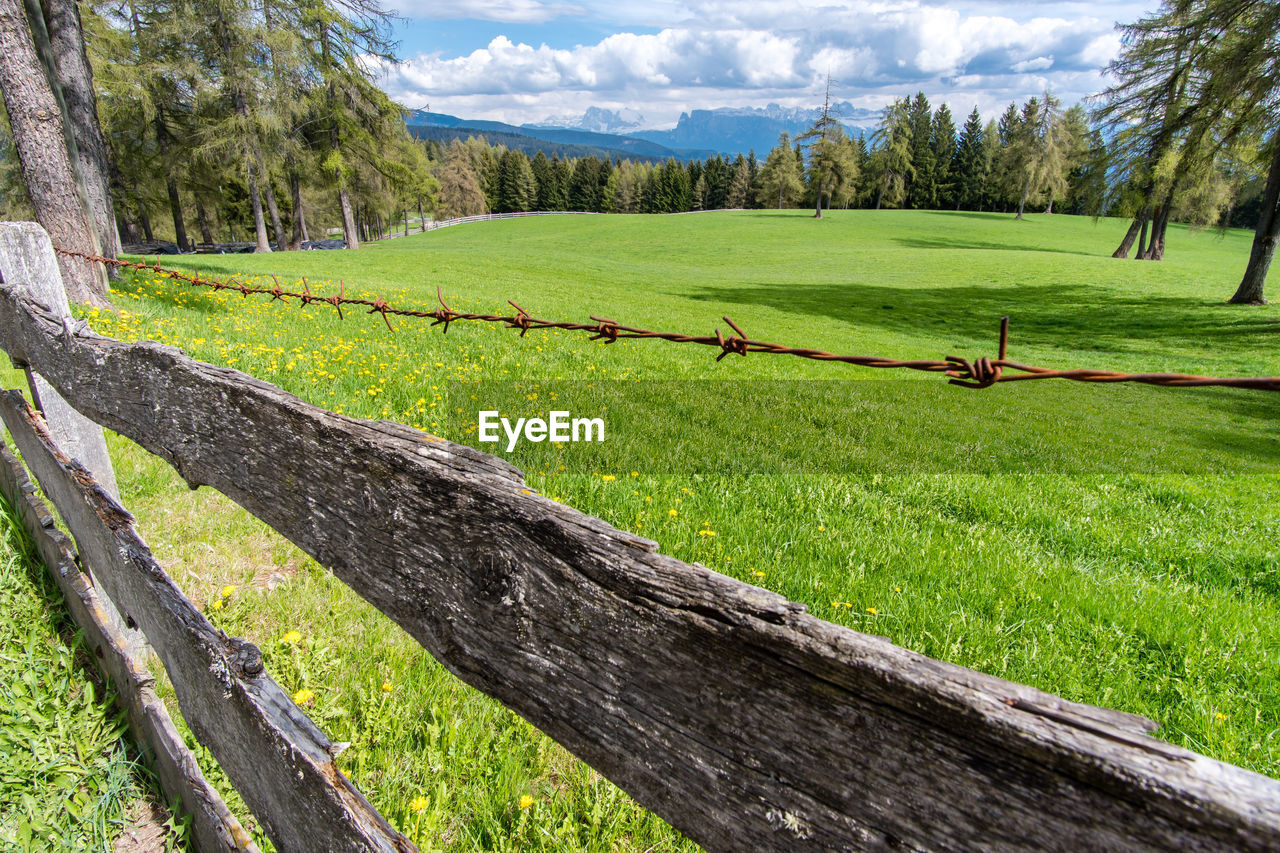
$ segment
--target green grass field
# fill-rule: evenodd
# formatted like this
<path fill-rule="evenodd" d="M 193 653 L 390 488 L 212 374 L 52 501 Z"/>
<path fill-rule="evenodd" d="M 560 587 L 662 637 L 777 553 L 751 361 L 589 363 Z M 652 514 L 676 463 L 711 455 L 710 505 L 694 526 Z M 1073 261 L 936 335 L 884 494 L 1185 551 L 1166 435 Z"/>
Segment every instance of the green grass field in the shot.
<path fill-rule="evenodd" d="M 562 407 L 609 422 L 604 445 L 529 445 L 510 454 L 535 489 L 659 542 L 663 551 L 805 602 L 815 614 L 948 661 L 1159 721 L 1159 737 L 1275 777 L 1280 765 L 1280 394 L 1022 382 L 977 392 L 947 386 L 941 378 L 758 355 L 714 361 L 715 350 L 653 341 L 588 342 L 585 335 L 456 323 L 446 336 L 423 321 L 400 320 L 393 336 L 378 317 L 191 289 L 151 273 L 126 278 L 114 299 L 122 311 L 87 314 L 100 333 L 176 344 L 202 360 L 236 367 L 337 412 L 399 421 L 478 447 L 474 417 L 480 407 L 521 415 Z M 455 309 L 504 312 L 509 298 L 539 317 L 585 320 L 590 313 L 649 328 L 707 334 L 728 314 L 754 337 L 841 352 L 909 358 L 994 355 L 1000 315 L 1012 316 L 1011 357 L 1036 365 L 1239 375 L 1280 375 L 1280 309 L 1225 306 L 1244 266 L 1251 235 L 1172 229 L 1165 262 L 1114 261 L 1109 255 L 1127 223 L 1059 217 L 837 210 L 818 222 L 801 210 L 660 217 L 542 217 L 462 226 L 347 251 L 160 259 L 207 275 L 278 276 L 282 284 L 381 295 L 393 304 L 430 308 L 438 284 Z M 207 488 L 191 494 L 168 467 L 120 438 L 112 442 L 124 499 L 163 563 L 221 627 L 259 642 L 272 672 L 347 750 L 342 765 L 383 812 L 426 849 L 684 849 L 688 843 L 509 712 L 457 682 L 400 631 L 278 537 Z"/>
<path fill-rule="evenodd" d="M 91 654 L 63 607 L 60 594 L 7 505 L 0 512 L 0 677 L 0 849 L 18 851 L 110 851 L 124 827 L 135 817 L 144 797 L 152 796 L 149 774 L 130 757 L 120 739 L 125 727 L 123 715 L 111 706 L 111 697 L 91 680 Z"/>

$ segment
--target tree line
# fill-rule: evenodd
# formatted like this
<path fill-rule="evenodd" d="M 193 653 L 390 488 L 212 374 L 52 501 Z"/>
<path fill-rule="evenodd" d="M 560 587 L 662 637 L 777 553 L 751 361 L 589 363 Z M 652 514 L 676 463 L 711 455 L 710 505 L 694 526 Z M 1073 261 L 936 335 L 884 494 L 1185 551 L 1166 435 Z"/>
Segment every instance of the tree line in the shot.
<path fill-rule="evenodd" d="M 480 213 L 543 210 L 585 210 L 612 213 L 663 213 L 732 208 L 813 208 L 817 214 L 832 207 L 974 210 L 1020 212 L 1029 209 L 1098 215 L 1114 204 L 1106 186 L 1107 150 L 1097 129 L 1090 129 L 1083 107 L 1061 110 L 1055 97 L 1032 98 L 1020 107 L 1011 104 L 999 121 L 983 122 L 976 108 L 958 130 L 945 103 L 934 110 L 923 93 L 890 104 L 879 128 L 870 137 L 850 136 L 834 115 L 824 109 L 811 129 L 793 139 L 784 132 L 762 163 L 754 153 L 661 163 L 617 159 L 536 157 L 475 137 L 433 150 L 431 156 L 441 160 L 439 203 L 441 216 L 460 216 Z"/>
<path fill-rule="evenodd" d="M 873 133 L 851 136 L 826 104 L 806 133 L 782 137 L 761 162 L 753 153 L 687 162 L 533 156 L 476 138 L 443 145 L 411 138 L 402 111 L 374 84 L 376 63 L 393 59 L 388 13 L 374 0 L 87 0 L 0 0 L 0 84 L 10 131 L 0 135 L 0 215 L 30 207 L 62 246 L 114 255 L 121 245 L 170 235 L 183 251 L 200 241 L 247 239 L 260 251 L 297 248 L 308 239 L 338 229 L 349 249 L 410 221 L 491 211 L 558 210 L 659 213 L 727 208 L 875 208 L 1006 211 L 1020 218 L 1028 210 L 1128 217 L 1132 223 L 1114 255 L 1157 261 L 1165 255 L 1169 222 L 1256 225 L 1253 251 L 1234 302 L 1259 302 L 1280 228 L 1280 98 L 1274 33 L 1280 24 L 1280 5 L 1259 0 L 1167 0 L 1157 12 L 1125 27 L 1122 54 L 1108 69 L 1113 82 L 1088 112 L 1081 104 L 1066 109 L 1050 91 L 1011 105 L 996 119 L 984 122 L 976 107 L 959 126 L 946 103 L 933 107 L 923 92 L 890 102 Z"/>
<path fill-rule="evenodd" d="M 0 170 L 6 208 L 36 204 L 30 189 L 47 179 L 50 139 L 23 157 L 22 144 L 33 99 L 49 98 L 64 119 L 63 147 L 78 154 L 70 161 L 71 193 L 89 201 L 99 248 L 113 255 L 122 243 L 150 241 L 163 229 L 184 252 L 200 241 L 247 239 L 259 250 L 291 249 L 336 227 L 350 249 L 385 226 L 388 211 L 397 206 L 423 210 L 434 198 L 436 184 L 427 152 L 405 129 L 403 111 L 374 84 L 376 62 L 393 59 L 389 13 L 375 0 L 94 0 L 77 8 L 76 0 L 2 0 L 0 30 L 7 42 L 3 93 L 10 126 Z M 164 210 L 165 227 L 155 226 Z"/>

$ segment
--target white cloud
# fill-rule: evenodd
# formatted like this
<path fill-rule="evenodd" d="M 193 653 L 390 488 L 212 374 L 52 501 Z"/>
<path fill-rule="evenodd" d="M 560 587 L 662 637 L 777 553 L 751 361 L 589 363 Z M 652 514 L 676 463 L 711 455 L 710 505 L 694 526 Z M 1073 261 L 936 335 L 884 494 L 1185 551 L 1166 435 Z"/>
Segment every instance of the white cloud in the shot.
<path fill-rule="evenodd" d="M 586 10 L 582 6 L 538 0 L 486 0 L 479 2 L 472 0 L 393 0 L 390 4 L 392 10 L 406 17 L 438 20 L 469 19 L 509 23 L 543 23 L 560 17 L 583 14 Z"/>
<path fill-rule="evenodd" d="M 1053 58 L 1041 56 L 1033 59 L 1016 62 L 1010 68 L 1015 72 L 1020 73 L 1032 71 L 1041 71 L 1049 69 L 1053 66 Z"/>
<path fill-rule="evenodd" d="M 994 3 L 972 10 L 913 2 L 848 3 L 831 0 L 762 0 L 748 4 L 723 0 L 686 0 L 666 13 L 685 20 L 654 33 L 619 32 L 595 43 L 567 48 L 518 44 L 503 35 L 464 55 L 424 54 L 387 69 L 385 85 L 391 95 L 407 103 L 431 102 L 433 110 L 527 122 L 555 112 L 581 112 L 588 105 L 634 107 L 650 118 L 670 124 L 685 108 L 729 105 L 810 104 L 820 97 L 828 73 L 834 79 L 833 96 L 883 102 L 921 89 L 960 103 L 980 103 L 985 111 L 1049 86 L 1069 104 L 1103 87 L 1099 72 L 1121 47 L 1110 20 L 1101 19 L 1095 6 L 1078 18 L 1061 14 L 1069 3 L 1029 4 L 1031 8 L 1060 14 L 1019 20 L 1004 14 L 988 14 Z M 534 0 L 498 0 L 502 3 L 551 8 Z M 598 0 L 582 0 L 598 11 Z"/>

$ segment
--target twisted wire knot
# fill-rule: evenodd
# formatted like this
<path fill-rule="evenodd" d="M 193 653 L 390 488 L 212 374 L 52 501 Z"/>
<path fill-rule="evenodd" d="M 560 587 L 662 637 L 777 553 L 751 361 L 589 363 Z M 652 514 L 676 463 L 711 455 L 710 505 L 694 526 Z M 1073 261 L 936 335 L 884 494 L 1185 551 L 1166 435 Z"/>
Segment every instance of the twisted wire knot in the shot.
<path fill-rule="evenodd" d="M 944 360 L 953 367 L 945 373 L 950 378 L 950 384 L 969 388 L 980 389 L 989 387 L 1000 381 L 1003 371 L 1003 363 L 985 356 L 972 361 L 962 357 L 949 356 Z"/>
<path fill-rule="evenodd" d="M 617 342 L 620 329 L 615 321 L 604 318 L 593 317 L 591 318 L 597 322 L 595 333 L 588 339 L 592 341 L 605 339 L 606 344 L 611 344 Z"/>

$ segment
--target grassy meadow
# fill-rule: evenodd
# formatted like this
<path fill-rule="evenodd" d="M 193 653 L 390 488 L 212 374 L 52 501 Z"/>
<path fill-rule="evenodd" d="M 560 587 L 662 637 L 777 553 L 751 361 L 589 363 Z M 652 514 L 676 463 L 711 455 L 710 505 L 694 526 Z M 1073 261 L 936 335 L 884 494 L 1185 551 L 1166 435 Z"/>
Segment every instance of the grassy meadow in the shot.
<path fill-rule="evenodd" d="M 125 728 L 124 715 L 112 707 L 110 694 L 95 680 L 90 651 L 63 606 L 59 590 L 47 573 L 20 523 L 6 505 L 0 513 L 0 686 L 0 849 L 27 851 L 110 851 L 125 826 L 136 826 L 139 810 L 155 796 L 148 772 L 129 753 L 120 738 Z M 156 833 L 177 843 L 181 838 L 182 826 L 174 822 Z"/>
<path fill-rule="evenodd" d="M 205 361 L 235 367 L 339 413 L 395 420 L 497 453 L 474 432 L 480 407 L 520 416 L 561 408 L 608 422 L 608 441 L 599 445 L 526 445 L 506 455 L 527 472 L 529 487 L 658 542 L 663 551 L 804 602 L 817 615 L 948 661 L 1159 721 L 1162 739 L 1280 778 L 1280 394 L 1215 389 L 1192 390 L 1034 382 L 969 392 L 936 376 L 760 355 L 714 361 L 715 349 L 651 341 L 589 342 L 585 335 L 456 322 L 447 333 L 404 318 L 391 335 L 379 317 L 191 288 L 150 272 L 125 277 L 112 297 L 120 310 L 85 314 L 101 334 L 170 343 Z M 506 312 L 509 298 L 539 317 L 584 320 L 592 313 L 642 327 L 707 335 L 729 315 L 753 337 L 838 352 L 909 358 L 994 355 L 1000 316 L 1012 316 L 1010 357 L 1036 365 L 1236 375 L 1280 375 L 1280 308 L 1225 306 L 1243 268 L 1252 235 L 1170 229 L 1167 261 L 1144 263 L 1109 258 L 1127 223 L 1059 216 L 837 210 L 818 222 L 802 210 L 662 216 L 561 216 L 472 224 L 370 245 L 359 251 L 161 258 L 163 264 L 295 287 L 304 276 L 314 291 L 379 294 L 397 306 L 430 308 L 438 285 L 455 310 Z M 519 718 L 451 677 L 402 632 L 282 539 L 209 488 L 190 493 L 169 467 L 122 438 L 110 438 L 122 494 L 161 561 L 218 625 L 263 647 L 269 670 L 337 741 L 352 742 L 339 763 L 384 814 L 426 850 L 678 850 L 693 846 Z"/>

